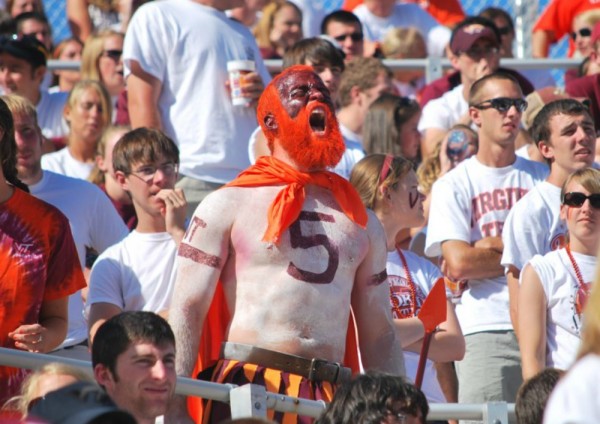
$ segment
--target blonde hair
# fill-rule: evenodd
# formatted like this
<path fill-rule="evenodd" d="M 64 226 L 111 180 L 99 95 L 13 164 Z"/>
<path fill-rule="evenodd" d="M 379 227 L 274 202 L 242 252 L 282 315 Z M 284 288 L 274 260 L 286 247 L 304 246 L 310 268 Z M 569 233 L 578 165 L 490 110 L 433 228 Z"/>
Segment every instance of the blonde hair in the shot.
<path fill-rule="evenodd" d="M 382 194 L 378 189 L 380 185 L 384 185 L 388 187 L 393 187 L 407 175 L 413 168 L 412 162 L 400 156 L 393 157 L 393 156 L 381 154 L 370 154 L 359 161 L 353 168 L 350 177 L 350 182 L 355 188 L 359 194 L 363 203 L 366 207 L 375 211 L 377 200 Z M 389 170 L 380 183 L 382 169 L 387 156 L 391 157 Z"/>
<path fill-rule="evenodd" d="M 275 17 L 279 11 L 285 7 L 291 7 L 295 9 L 298 14 L 302 17 L 302 12 L 292 1 L 274 1 L 263 8 L 262 14 L 253 31 L 257 44 L 261 48 L 269 48 L 273 46 L 270 37 L 271 31 L 273 28 Z"/>
<path fill-rule="evenodd" d="M 441 165 L 440 160 L 441 148 L 443 139 L 438 141 L 431 155 L 423 159 L 423 161 L 416 170 L 417 177 L 421 191 L 426 195 L 430 193 L 433 185 L 441 175 Z M 473 136 L 475 140 L 478 140 L 478 134 L 470 126 L 462 124 L 456 124 L 449 129 L 445 136 L 452 131 L 457 130 L 461 130 L 469 133 Z"/>
<path fill-rule="evenodd" d="M 574 19 L 574 21 L 581 21 L 589 26 L 590 30 L 594 30 L 593 29 L 596 23 L 600 21 L 600 9 L 591 9 L 581 13 L 577 15 Z"/>
<path fill-rule="evenodd" d="M 414 27 L 392 28 L 386 33 L 381 45 L 381 50 L 386 58 L 417 58 L 415 50 L 419 43 L 420 43 L 423 48 L 423 56 L 418 56 L 423 58 L 427 57 L 427 47 L 424 39 L 420 31 Z"/>
<path fill-rule="evenodd" d="M 600 193 L 600 171 L 593 168 L 589 167 L 587 168 L 579 169 L 570 174 L 567 178 L 561 189 L 561 202 L 566 192 L 567 188 L 572 181 L 576 181 L 588 191 L 592 194 Z"/>
<path fill-rule="evenodd" d="M 37 127 L 38 123 L 37 112 L 36 107 L 26 98 L 16 94 L 8 94 L 2 96 L 1 99 L 5 102 L 13 116 L 27 116 L 31 118 L 34 122 Z"/>
<path fill-rule="evenodd" d="M 27 414 L 31 402 L 35 399 L 34 394 L 42 378 L 46 376 L 55 376 L 60 375 L 71 376 L 79 381 L 94 382 L 93 378 L 85 372 L 79 369 L 62 363 L 54 362 L 50 362 L 28 375 L 24 380 L 21 387 L 21 394 L 10 399 L 4 404 L 3 409 L 8 410 L 12 410 L 20 412 L 24 418 Z"/>
<path fill-rule="evenodd" d="M 105 130 L 97 145 L 96 152 L 97 157 L 105 158 L 107 142 L 116 134 L 121 132 L 125 133 L 131 130 L 131 127 L 127 126 L 115 126 L 111 125 L 105 129 Z M 96 185 L 103 185 L 105 182 L 105 172 L 100 169 L 96 163 L 89 176 L 88 181 Z"/>
<path fill-rule="evenodd" d="M 82 80 L 90 80 L 101 81 L 101 77 L 99 69 L 99 60 L 104 51 L 104 43 L 107 38 L 114 36 L 124 38 L 124 34 L 120 32 L 112 30 L 103 30 L 89 36 L 85 42 L 82 50 L 81 67 L 81 76 Z"/>
<path fill-rule="evenodd" d="M 105 128 L 112 122 L 112 104 L 110 95 L 102 83 L 96 80 L 81 80 L 75 84 L 73 88 L 70 92 L 65 105 L 65 110 L 68 108 L 73 109 L 78 101 L 79 101 L 83 92 L 89 89 L 95 90 L 99 96 L 102 104 L 102 114 Z"/>

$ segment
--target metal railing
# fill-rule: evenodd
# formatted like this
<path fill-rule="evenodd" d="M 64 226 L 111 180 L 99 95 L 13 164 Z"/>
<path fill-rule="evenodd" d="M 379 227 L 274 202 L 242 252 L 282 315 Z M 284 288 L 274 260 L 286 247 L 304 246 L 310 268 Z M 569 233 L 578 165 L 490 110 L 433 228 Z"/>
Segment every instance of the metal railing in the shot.
<path fill-rule="evenodd" d="M 239 387 L 231 384 L 221 384 L 178 377 L 175 392 L 181 395 L 201 397 L 231 404 L 232 418 L 252 417 L 265 417 L 268 409 L 283 412 L 290 412 L 315 418 L 319 416 L 326 407 L 326 402 L 303 399 L 267 392 L 264 387 L 251 384 Z M 508 418 L 514 419 L 514 404 L 508 404 L 504 402 L 491 402 L 484 404 L 430 404 L 429 420 L 465 419 L 470 420 L 480 420 L 487 424 L 508 424 Z M 79 369 L 93 377 L 93 371 L 90 362 L 54 356 L 50 354 L 39 354 L 4 348 L 0 348 L 0 364 L 7 366 L 29 369 L 36 369 L 49 362 L 60 362 Z"/>
<path fill-rule="evenodd" d="M 433 57 L 424 59 L 384 59 L 382 62 L 392 70 L 416 70 L 425 69 L 426 82 L 428 83 L 442 76 L 444 70 L 452 67 L 448 59 L 435 58 Z M 500 64 L 505 67 L 518 70 L 533 69 L 548 69 L 557 68 L 564 69 L 577 68 L 580 64 L 582 60 L 565 58 L 559 59 L 554 59 L 550 58 L 542 59 L 523 59 L 512 58 L 508 59 L 501 59 Z M 80 63 L 75 61 L 48 60 L 48 68 L 51 70 L 66 69 L 71 70 L 76 70 L 80 68 Z M 282 60 L 265 60 L 265 64 L 270 72 L 278 72 L 281 68 L 282 64 Z"/>

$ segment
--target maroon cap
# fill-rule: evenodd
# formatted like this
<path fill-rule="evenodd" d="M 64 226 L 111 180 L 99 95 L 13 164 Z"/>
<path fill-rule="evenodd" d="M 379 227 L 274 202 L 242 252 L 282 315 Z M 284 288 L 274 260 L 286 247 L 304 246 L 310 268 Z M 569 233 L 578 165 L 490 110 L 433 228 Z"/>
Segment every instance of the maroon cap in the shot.
<path fill-rule="evenodd" d="M 599 39 L 600 41 L 600 22 L 599 22 L 597 23 L 596 23 L 592 31 L 591 36 L 591 44 L 595 44 Z"/>
<path fill-rule="evenodd" d="M 474 24 L 467 25 L 458 29 L 452 37 L 450 47 L 453 53 L 458 54 L 469 50 L 477 40 L 486 39 L 492 42 L 495 47 L 500 47 L 500 42 L 496 34 L 492 28 L 478 23 L 472 23 Z"/>

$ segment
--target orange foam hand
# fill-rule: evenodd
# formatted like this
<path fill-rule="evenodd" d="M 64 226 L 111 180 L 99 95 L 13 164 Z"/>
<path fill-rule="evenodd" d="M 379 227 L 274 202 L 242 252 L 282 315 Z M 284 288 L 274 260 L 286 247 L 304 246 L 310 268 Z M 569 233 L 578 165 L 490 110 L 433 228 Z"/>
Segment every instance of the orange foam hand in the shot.
<path fill-rule="evenodd" d="M 434 285 L 422 305 L 417 317 L 422 321 L 426 333 L 433 332 L 437 326 L 446 320 L 447 307 L 445 285 L 443 278 L 439 278 Z"/>

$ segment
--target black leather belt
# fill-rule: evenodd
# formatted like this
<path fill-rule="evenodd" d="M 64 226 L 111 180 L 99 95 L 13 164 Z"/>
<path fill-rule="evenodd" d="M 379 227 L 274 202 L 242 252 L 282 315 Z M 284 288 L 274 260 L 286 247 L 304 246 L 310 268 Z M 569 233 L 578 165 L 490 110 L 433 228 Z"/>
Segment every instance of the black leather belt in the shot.
<path fill-rule="evenodd" d="M 341 364 L 316 358 L 310 359 L 261 348 L 250 345 L 228 342 L 222 343 L 221 353 L 221 357 L 225 359 L 233 360 L 250 363 L 302 376 L 311 381 L 325 381 L 337 384 L 342 384 L 350 381 L 352 374 L 351 369 L 343 366 Z"/>

